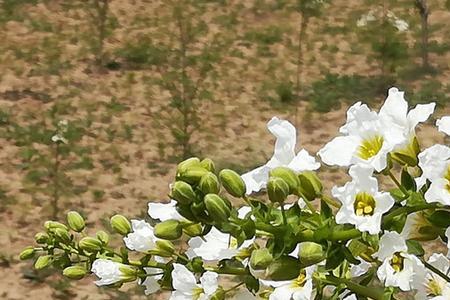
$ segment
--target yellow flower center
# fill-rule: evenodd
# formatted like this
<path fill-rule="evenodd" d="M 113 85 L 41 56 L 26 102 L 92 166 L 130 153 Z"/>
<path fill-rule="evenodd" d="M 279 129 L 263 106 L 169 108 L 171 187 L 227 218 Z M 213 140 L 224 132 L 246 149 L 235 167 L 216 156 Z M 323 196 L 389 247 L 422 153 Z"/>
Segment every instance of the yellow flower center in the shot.
<path fill-rule="evenodd" d="M 394 253 L 393 257 L 390 262 L 390 263 L 392 267 L 395 271 L 395 272 L 399 272 L 403 270 L 404 266 L 404 259 L 401 255 L 400 252 L 395 252 L 397 253 Z"/>
<path fill-rule="evenodd" d="M 446 179 L 447 180 L 447 184 L 445 186 L 446 190 L 450 193 L 450 163 L 447 167 L 447 169 L 445 173 L 444 174 L 444 179 Z"/>
<path fill-rule="evenodd" d="M 383 145 L 384 139 L 382 136 L 377 135 L 367 139 L 363 140 L 361 144 L 358 149 L 358 156 L 363 159 L 367 160 L 374 156 L 378 154 L 378 153 L 381 149 Z"/>
<path fill-rule="evenodd" d="M 303 287 L 307 281 L 306 274 L 305 270 L 302 270 L 297 278 L 292 281 L 291 287 L 294 288 Z"/>
<path fill-rule="evenodd" d="M 354 207 L 354 211 L 357 216 L 371 216 L 374 214 L 376 201 L 373 196 L 366 192 L 360 192 L 355 196 Z"/>
<path fill-rule="evenodd" d="M 433 275 L 433 278 L 428 280 L 427 287 L 426 285 L 427 291 L 427 295 L 430 296 L 438 296 L 442 295 L 442 288 L 437 280 L 436 280 Z"/>

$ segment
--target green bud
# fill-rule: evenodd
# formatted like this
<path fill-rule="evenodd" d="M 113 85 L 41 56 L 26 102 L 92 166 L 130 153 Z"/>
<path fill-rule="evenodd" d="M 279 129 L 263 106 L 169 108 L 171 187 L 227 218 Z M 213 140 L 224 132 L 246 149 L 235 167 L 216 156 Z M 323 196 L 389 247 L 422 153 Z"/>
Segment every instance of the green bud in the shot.
<path fill-rule="evenodd" d="M 172 186 L 171 193 L 170 197 L 178 202 L 182 204 L 189 204 L 193 202 L 197 197 L 191 186 L 187 183 L 183 181 L 176 181 Z"/>
<path fill-rule="evenodd" d="M 25 260 L 33 258 L 35 253 L 35 249 L 33 247 L 29 246 L 30 247 L 26 247 L 19 255 L 20 260 Z"/>
<path fill-rule="evenodd" d="M 156 244 L 156 249 L 159 253 L 158 255 L 165 257 L 169 257 L 172 256 L 175 252 L 175 248 L 172 242 L 171 242 L 167 240 L 158 240 L 154 243 Z"/>
<path fill-rule="evenodd" d="M 320 180 L 317 176 L 315 172 L 310 171 L 306 171 L 299 174 L 298 177 L 300 181 L 300 184 L 298 188 L 299 194 L 299 196 L 305 196 L 307 201 L 312 201 L 322 193 L 323 186 Z"/>
<path fill-rule="evenodd" d="M 67 226 L 59 222 L 53 221 L 46 221 L 44 224 L 45 229 L 48 231 L 52 231 L 57 228 L 63 229 L 67 231 L 69 230 Z"/>
<path fill-rule="evenodd" d="M 178 178 L 181 180 L 186 182 L 190 184 L 198 184 L 203 175 L 204 175 L 209 172 L 208 170 L 202 167 L 198 166 L 196 167 L 191 167 L 182 173 L 179 174 Z"/>
<path fill-rule="evenodd" d="M 299 249 L 298 256 L 300 260 L 302 267 L 305 267 L 313 265 L 318 263 L 324 260 L 326 256 L 324 251 L 322 245 L 312 242 L 303 242 L 299 244 Z"/>
<path fill-rule="evenodd" d="M 215 167 L 214 163 L 211 159 L 207 158 L 205 158 L 200 162 L 200 166 L 213 173 L 215 172 Z"/>
<path fill-rule="evenodd" d="M 85 222 L 83 218 L 78 212 L 74 211 L 70 211 L 67 215 L 67 221 L 70 228 L 76 232 L 82 232 L 85 227 Z"/>
<path fill-rule="evenodd" d="M 297 176 L 294 172 L 294 171 L 286 167 L 278 167 L 273 169 L 269 172 L 269 176 L 272 177 L 278 177 L 282 179 L 288 184 L 289 188 L 289 193 L 292 194 L 296 192 L 300 182 Z"/>
<path fill-rule="evenodd" d="M 47 243 L 49 237 L 46 233 L 40 232 L 38 232 L 35 236 L 35 241 L 39 244 L 43 244 Z"/>
<path fill-rule="evenodd" d="M 219 177 L 222 184 L 229 194 L 235 197 L 239 197 L 239 198 L 244 196 L 246 191 L 246 187 L 244 182 L 240 175 L 234 171 L 229 169 L 224 169 L 219 173 Z"/>
<path fill-rule="evenodd" d="M 71 241 L 71 238 L 68 231 L 64 229 L 60 228 L 56 228 L 54 231 L 55 235 L 62 241 L 67 242 Z"/>
<path fill-rule="evenodd" d="M 208 193 L 216 194 L 220 191 L 220 186 L 219 181 L 216 175 L 210 172 L 209 172 L 202 176 L 200 180 L 199 185 L 199 189 L 205 194 L 210 194 Z"/>
<path fill-rule="evenodd" d="M 72 266 L 65 268 L 63 271 L 63 275 L 70 279 L 78 280 L 83 278 L 87 273 L 87 270 L 82 266 Z"/>
<path fill-rule="evenodd" d="M 101 230 L 100 232 L 99 230 L 96 234 L 97 239 L 101 241 L 104 244 L 102 245 L 107 245 L 109 242 L 109 236 L 106 232 Z"/>
<path fill-rule="evenodd" d="M 166 240 L 175 240 L 181 237 L 182 233 L 182 227 L 179 221 L 175 220 L 166 220 L 166 221 L 156 224 L 155 228 L 154 229 L 154 233 L 156 237 Z"/>
<path fill-rule="evenodd" d="M 216 194 L 207 194 L 204 198 L 204 202 L 208 213 L 213 219 L 214 220 L 218 222 L 223 222 L 227 221 L 231 213 L 231 210 L 227 202 Z"/>
<path fill-rule="evenodd" d="M 46 255 L 42 256 L 39 256 L 34 265 L 35 269 L 40 270 L 45 268 L 51 264 L 53 260 L 51 255 Z"/>
<path fill-rule="evenodd" d="M 212 296 L 211 296 L 210 300 L 224 300 L 226 295 L 226 293 L 223 289 L 223 288 L 219 286 Z"/>
<path fill-rule="evenodd" d="M 192 237 L 198 236 L 202 235 L 203 228 L 201 224 L 197 223 L 187 222 L 182 222 L 182 224 L 183 232 L 188 235 Z"/>
<path fill-rule="evenodd" d="M 118 233 L 124 236 L 131 232 L 131 225 L 127 218 L 123 217 L 125 216 L 120 215 L 116 214 L 118 215 L 114 215 L 110 220 L 110 224 L 113 229 Z"/>
<path fill-rule="evenodd" d="M 282 256 L 276 260 L 271 263 L 266 270 L 266 274 L 269 279 L 277 281 L 290 280 L 295 278 L 299 275 L 301 268 L 300 261 L 290 256 Z"/>
<path fill-rule="evenodd" d="M 121 282 L 129 282 L 133 281 L 137 279 L 137 269 L 132 266 L 123 264 L 122 263 L 119 267 L 119 269 L 122 274 L 121 278 Z"/>
<path fill-rule="evenodd" d="M 103 247 L 103 245 L 101 241 L 99 239 L 90 237 L 83 237 L 79 242 L 79 246 L 80 248 L 89 252 L 96 252 L 100 251 Z"/>
<path fill-rule="evenodd" d="M 267 185 L 267 192 L 270 200 L 273 202 L 283 203 L 286 199 L 289 194 L 289 185 L 282 179 L 278 177 L 271 177 L 268 182 Z"/>
<path fill-rule="evenodd" d="M 251 267 L 255 270 L 261 270 L 265 269 L 271 264 L 273 260 L 273 256 L 267 248 L 260 248 L 262 249 L 257 249 L 252 252 L 250 259 L 250 263 Z"/>
<path fill-rule="evenodd" d="M 194 157 L 187 159 L 179 163 L 177 167 L 177 176 L 182 173 L 183 173 L 188 169 L 194 166 L 198 167 L 199 165 L 200 167 L 200 161 L 197 157 Z"/>

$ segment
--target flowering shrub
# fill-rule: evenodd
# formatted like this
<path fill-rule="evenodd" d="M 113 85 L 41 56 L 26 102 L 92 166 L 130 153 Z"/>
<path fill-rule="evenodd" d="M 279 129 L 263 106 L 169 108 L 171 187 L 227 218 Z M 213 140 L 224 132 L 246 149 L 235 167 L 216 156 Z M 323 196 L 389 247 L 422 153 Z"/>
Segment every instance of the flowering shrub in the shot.
<path fill-rule="evenodd" d="M 304 149 L 296 153 L 296 130 L 289 122 L 275 117 L 268 123 L 268 129 L 276 138 L 274 154 L 267 163 L 241 176 L 229 169 L 216 171 L 212 160 L 191 158 L 179 163 L 170 194 L 169 204 L 148 203 L 148 212 L 151 219 L 159 221 L 153 226 L 143 220 L 129 220 L 118 214 L 110 219 L 111 228 L 123 237 L 126 248 L 115 249 L 109 245 L 109 236 L 104 230 L 89 236 L 84 219 L 76 212 L 68 212 L 66 225 L 52 220 L 45 223 L 45 231 L 36 235 L 37 247 L 28 247 L 19 255 L 23 260 L 38 256 L 33 267 L 40 269 L 50 266 L 62 269 L 66 277 L 79 280 L 92 272 L 99 278 L 94 284 L 116 287 L 128 282 L 134 282 L 145 287 L 146 296 L 161 290 L 171 291 L 170 299 L 253 299 L 260 298 L 273 300 L 300 299 L 395 299 L 400 292 L 407 291 L 418 299 L 450 299 L 450 261 L 446 255 L 434 252 L 427 260 L 421 242 L 439 239 L 446 244 L 450 233 L 450 147 L 438 145 L 422 150 L 415 133 L 416 126 L 428 119 L 434 110 L 435 104 L 418 105 L 410 110 L 402 92 L 392 87 L 383 106 L 378 113 L 359 102 L 348 109 L 346 124 L 339 129 L 340 134 L 321 149 L 318 154 L 324 164 L 349 168 L 350 181 L 344 185 L 332 187 L 331 194 L 325 191 L 316 172 L 322 165 Z M 450 117 L 445 117 L 436 122 L 440 131 L 450 135 Z M 391 180 L 397 187 L 389 190 L 379 185 L 380 176 Z"/>

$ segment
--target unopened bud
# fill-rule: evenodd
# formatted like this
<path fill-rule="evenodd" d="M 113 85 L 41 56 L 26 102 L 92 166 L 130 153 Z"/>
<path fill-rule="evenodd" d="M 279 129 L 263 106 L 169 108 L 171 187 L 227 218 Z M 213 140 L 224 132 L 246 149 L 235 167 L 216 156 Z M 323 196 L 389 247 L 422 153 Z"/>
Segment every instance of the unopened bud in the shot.
<path fill-rule="evenodd" d="M 270 200 L 273 202 L 283 203 L 285 201 L 289 194 L 289 185 L 282 179 L 278 177 L 271 177 L 268 182 L 267 185 L 267 192 Z"/>
<path fill-rule="evenodd" d="M 82 266 L 72 266 L 65 268 L 63 271 L 63 275 L 70 279 L 77 280 L 81 279 L 87 274 L 87 270 Z"/>
<path fill-rule="evenodd" d="M 131 232 L 131 225 L 127 218 L 123 217 L 125 216 L 120 215 L 116 214 L 118 215 L 114 215 L 110 220 L 110 224 L 113 230 L 114 230 L 118 233 L 124 236 Z"/>
<path fill-rule="evenodd" d="M 83 237 L 79 242 L 79 246 L 80 248 L 89 252 L 97 252 L 101 250 L 103 246 L 102 242 L 99 239 L 90 237 Z"/>
<path fill-rule="evenodd" d="M 182 233 L 182 227 L 179 221 L 175 220 L 166 220 L 166 221 L 156 224 L 155 228 L 154 229 L 154 233 L 156 237 L 166 240 L 175 240 L 181 237 Z"/>
<path fill-rule="evenodd" d="M 189 168 L 185 171 L 179 174 L 178 178 L 181 180 L 186 182 L 190 184 L 198 184 L 200 180 L 203 176 L 209 172 L 208 170 L 202 167 L 199 166 L 195 167 L 195 166 Z"/>
<path fill-rule="evenodd" d="M 179 163 L 177 167 L 177 176 L 182 173 L 183 173 L 188 169 L 194 166 L 200 166 L 200 161 L 197 157 L 194 157 L 187 159 Z"/>
<path fill-rule="evenodd" d="M 169 257 L 173 255 L 174 252 L 175 254 L 175 248 L 172 242 L 171 242 L 167 240 L 158 240 L 155 242 L 157 251 L 159 252 L 158 255 L 165 257 Z"/>
<path fill-rule="evenodd" d="M 74 211 L 70 211 L 67 215 L 67 221 L 70 228 L 76 232 L 82 232 L 85 227 L 85 222 L 83 218 L 78 212 Z"/>
<path fill-rule="evenodd" d="M 290 256 L 282 256 L 271 263 L 266 270 L 266 274 L 269 279 L 277 281 L 290 280 L 294 278 L 298 277 L 301 269 L 300 261 Z"/>
<path fill-rule="evenodd" d="M 182 223 L 183 232 L 188 235 L 192 237 L 198 236 L 202 235 L 202 231 L 203 231 L 202 225 L 198 223 L 186 222 L 184 223 Z"/>
<path fill-rule="evenodd" d="M 33 258 L 35 253 L 35 249 L 34 248 L 30 246 L 31 247 L 26 247 L 19 255 L 19 257 L 21 260 L 25 260 Z"/>
<path fill-rule="evenodd" d="M 212 217 L 215 221 L 219 222 L 223 222 L 227 221 L 230 215 L 231 211 L 230 207 L 229 206 L 226 201 L 217 195 L 215 194 L 209 194 L 204 197 L 204 201 L 208 215 Z"/>
<path fill-rule="evenodd" d="M 299 244 L 299 250 L 298 255 L 301 264 L 303 268 L 304 267 L 310 266 L 318 263 L 325 259 L 325 254 L 322 245 L 312 242 L 303 242 Z"/>
<path fill-rule="evenodd" d="M 204 168 L 213 173 L 215 172 L 215 167 L 214 163 L 211 159 L 207 158 L 205 158 L 200 162 L 200 166 Z"/>
<path fill-rule="evenodd" d="M 211 194 L 216 194 L 220 191 L 220 186 L 219 181 L 216 175 L 211 172 L 209 172 L 202 176 L 199 183 L 199 188 L 203 193 L 204 194 L 208 194 L 213 193 Z"/>
<path fill-rule="evenodd" d="M 289 193 L 291 194 L 296 192 L 299 184 L 299 180 L 297 176 L 294 172 L 294 171 L 286 167 L 278 167 L 273 169 L 269 172 L 269 176 L 272 177 L 277 177 L 282 179 L 288 184 L 289 188 Z"/>
<path fill-rule="evenodd" d="M 223 288 L 219 286 L 211 297 L 210 300 L 224 300 L 226 295 L 226 293 L 223 289 Z"/>
<path fill-rule="evenodd" d="M 98 231 L 96 234 L 97 239 L 101 241 L 103 245 L 107 245 L 109 242 L 109 236 L 106 232 L 101 230 L 102 231 Z"/>
<path fill-rule="evenodd" d="M 47 221 L 44 223 L 44 227 L 45 227 L 47 231 L 51 231 L 57 228 L 62 228 L 60 229 L 68 230 L 68 227 L 65 225 L 59 222 L 53 221 Z"/>
<path fill-rule="evenodd" d="M 196 198 L 197 197 L 191 186 L 187 183 L 183 181 L 177 181 L 172 185 L 170 197 L 178 202 L 182 204 L 189 204 L 193 202 Z"/>
<path fill-rule="evenodd" d="M 137 269 L 132 266 L 123 264 L 122 263 L 119 267 L 119 269 L 122 274 L 121 278 L 121 282 L 131 282 L 136 280 L 137 278 Z"/>
<path fill-rule="evenodd" d="M 51 264 L 52 262 L 52 256 L 50 255 L 45 255 L 43 256 L 39 256 L 34 265 L 35 269 L 40 270 L 45 268 Z"/>
<path fill-rule="evenodd" d="M 311 201 L 312 201 L 322 193 L 323 186 L 316 174 L 315 172 L 310 171 L 306 171 L 299 174 L 298 177 L 300 181 L 300 184 L 298 188 L 299 193 L 299 197 L 301 195 L 308 198 L 304 200 Z"/>
<path fill-rule="evenodd" d="M 64 242 L 68 242 L 72 239 L 71 238 L 68 231 L 64 229 L 60 228 L 56 228 L 54 231 L 55 235 L 62 241 Z"/>
<path fill-rule="evenodd" d="M 49 237 L 46 233 L 40 232 L 38 232 L 35 236 L 35 241 L 39 244 L 43 244 L 47 243 Z"/>
<path fill-rule="evenodd" d="M 253 251 L 251 255 L 250 262 L 251 267 L 255 270 L 262 270 L 267 268 L 272 262 L 273 261 L 273 257 L 270 252 L 267 248 L 260 248 L 262 249 L 257 249 Z"/>
<path fill-rule="evenodd" d="M 246 191 L 246 187 L 244 182 L 240 175 L 234 171 L 229 169 L 224 169 L 219 173 L 219 177 L 222 184 L 229 194 L 235 197 L 242 197 L 244 196 Z"/>

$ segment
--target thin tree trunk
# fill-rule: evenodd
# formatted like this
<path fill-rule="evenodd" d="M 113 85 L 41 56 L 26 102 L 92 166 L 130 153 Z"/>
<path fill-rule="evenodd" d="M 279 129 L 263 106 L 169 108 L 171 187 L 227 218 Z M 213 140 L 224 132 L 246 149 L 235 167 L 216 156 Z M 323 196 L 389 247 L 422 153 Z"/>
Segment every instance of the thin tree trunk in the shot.
<path fill-rule="evenodd" d="M 52 210 L 52 218 L 56 220 L 58 216 L 59 208 L 59 197 L 60 199 L 59 192 L 59 168 L 60 164 L 59 149 L 59 145 L 60 144 L 56 143 L 55 148 L 55 160 L 52 172 L 53 189 Z"/>
<path fill-rule="evenodd" d="M 430 67 L 429 62 L 429 53 L 428 49 L 429 39 L 429 23 L 428 25 L 429 10 L 428 5 L 426 0 L 415 0 L 415 4 L 419 12 L 421 19 L 421 48 L 422 66 L 424 69 L 428 69 Z"/>
<path fill-rule="evenodd" d="M 294 120 L 296 128 L 299 126 L 298 121 L 298 108 L 300 100 L 302 95 L 303 81 L 303 64 L 304 60 L 303 45 L 305 43 L 306 35 L 306 30 L 308 22 L 308 18 L 301 12 L 301 20 L 299 25 L 298 40 L 297 66 L 296 77 L 296 91 L 295 116 Z"/>

